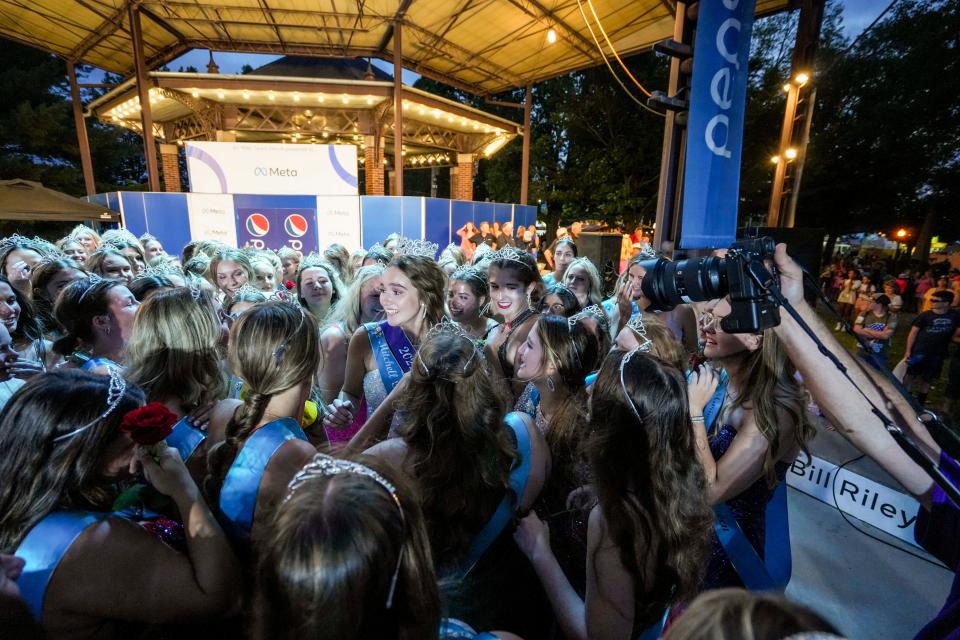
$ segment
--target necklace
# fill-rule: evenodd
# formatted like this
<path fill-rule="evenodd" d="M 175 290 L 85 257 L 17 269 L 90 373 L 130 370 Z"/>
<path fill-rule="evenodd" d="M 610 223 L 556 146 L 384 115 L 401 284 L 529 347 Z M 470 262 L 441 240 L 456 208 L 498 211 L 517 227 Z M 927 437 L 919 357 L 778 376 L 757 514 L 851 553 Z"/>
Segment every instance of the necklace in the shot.
<path fill-rule="evenodd" d="M 536 312 L 528 307 L 528 309 L 516 317 L 513 321 L 504 323 L 505 328 L 508 332 L 512 332 L 514 327 L 520 325 L 524 322 Z"/>
<path fill-rule="evenodd" d="M 544 415 L 540 406 L 538 404 L 535 414 L 535 425 L 541 434 L 546 435 L 549 427 L 549 423 L 547 419 Z"/>

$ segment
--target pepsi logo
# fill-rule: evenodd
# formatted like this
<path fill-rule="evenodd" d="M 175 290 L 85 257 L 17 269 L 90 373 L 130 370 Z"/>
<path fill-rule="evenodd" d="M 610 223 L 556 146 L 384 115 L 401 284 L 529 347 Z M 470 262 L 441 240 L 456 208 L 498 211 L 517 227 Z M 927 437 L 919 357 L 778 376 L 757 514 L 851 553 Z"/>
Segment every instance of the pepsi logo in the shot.
<path fill-rule="evenodd" d="M 270 224 L 268 218 L 264 215 L 260 213 L 253 213 L 247 217 L 246 226 L 248 233 L 255 237 L 263 237 L 270 231 Z"/>
<path fill-rule="evenodd" d="M 308 232 L 308 222 L 304 216 L 299 214 L 290 214 L 285 221 L 285 230 L 288 235 L 292 237 L 302 237 Z"/>

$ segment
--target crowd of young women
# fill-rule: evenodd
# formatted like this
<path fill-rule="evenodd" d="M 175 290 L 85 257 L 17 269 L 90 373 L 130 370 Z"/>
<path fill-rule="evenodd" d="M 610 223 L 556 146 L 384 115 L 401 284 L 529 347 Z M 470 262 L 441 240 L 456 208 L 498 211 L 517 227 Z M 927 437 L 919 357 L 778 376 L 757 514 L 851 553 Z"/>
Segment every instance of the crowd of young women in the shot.
<path fill-rule="evenodd" d="M 721 328 L 729 303 L 717 300 L 701 317 L 700 341 L 709 363 L 692 369 L 680 316 L 644 310 L 642 256 L 630 264 L 607 301 L 596 267 L 568 239 L 556 245 L 549 287 L 529 253 L 510 246 L 484 253 L 470 265 L 456 246 L 445 249 L 440 260 L 455 263 L 448 273 L 437 263 L 437 246 L 397 237 L 355 255 L 335 244 L 321 255 L 229 248 L 210 241 L 192 242 L 173 258 L 155 237 L 81 227 L 55 244 L 16 236 L 0 241 L 0 448 L 0 595 L 5 618 L 54 638 L 148 637 L 357 638 L 657 638 L 704 590 L 750 583 L 714 532 L 715 506 L 723 506 L 763 560 L 767 512 L 787 465 L 813 435 L 803 413 L 804 397 L 775 334 L 730 335 Z"/>

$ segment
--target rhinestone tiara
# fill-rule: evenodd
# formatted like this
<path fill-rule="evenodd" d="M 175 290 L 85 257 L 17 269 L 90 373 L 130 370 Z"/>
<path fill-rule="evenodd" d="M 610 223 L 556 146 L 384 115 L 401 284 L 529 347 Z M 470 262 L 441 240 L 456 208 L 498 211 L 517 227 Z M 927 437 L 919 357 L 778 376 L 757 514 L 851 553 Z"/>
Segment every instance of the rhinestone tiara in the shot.
<path fill-rule="evenodd" d="M 637 348 L 642 351 L 648 351 L 651 349 L 652 341 L 648 336 L 646 332 L 646 328 L 642 313 L 638 313 L 630 318 L 626 324 L 637 336 L 640 344 Z"/>
<path fill-rule="evenodd" d="M 120 372 L 118 367 L 111 366 L 109 369 L 109 383 L 106 402 L 107 405 L 105 411 L 92 421 L 67 433 L 54 438 L 54 443 L 69 439 L 85 431 L 111 414 L 119 404 L 125 393 L 127 388 L 127 384 Z"/>
<path fill-rule="evenodd" d="M 421 256 L 434 259 L 439 249 L 439 244 L 424 240 L 401 237 L 397 244 L 396 255 L 405 256 Z"/>
<path fill-rule="evenodd" d="M 567 319 L 570 327 L 582 320 L 589 317 L 595 319 L 600 326 L 601 330 L 606 331 L 609 327 L 609 321 L 605 313 L 599 305 L 590 305 L 574 315 Z"/>

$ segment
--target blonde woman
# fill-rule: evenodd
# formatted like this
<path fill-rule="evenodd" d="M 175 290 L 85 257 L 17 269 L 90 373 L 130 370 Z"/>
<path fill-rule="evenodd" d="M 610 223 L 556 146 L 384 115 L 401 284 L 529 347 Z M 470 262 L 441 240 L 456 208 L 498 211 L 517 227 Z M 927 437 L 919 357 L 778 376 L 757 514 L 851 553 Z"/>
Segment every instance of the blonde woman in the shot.
<path fill-rule="evenodd" d="M 296 281 L 296 290 L 297 298 L 303 308 L 309 311 L 321 326 L 327 323 L 329 315 L 344 296 L 344 287 L 338 272 L 335 267 L 316 254 L 310 254 L 301 262 Z"/>
<path fill-rule="evenodd" d="M 575 294 L 581 307 L 585 308 L 591 305 L 601 305 L 603 301 L 603 290 L 600 275 L 596 267 L 589 258 L 581 257 L 573 260 L 567 267 L 563 277 L 563 284 Z"/>
<path fill-rule="evenodd" d="M 211 259 L 208 267 L 206 277 L 213 284 L 226 296 L 232 296 L 243 284 L 254 281 L 255 277 L 254 269 L 247 255 L 240 251 L 232 249 L 223 249 L 215 253 Z"/>

